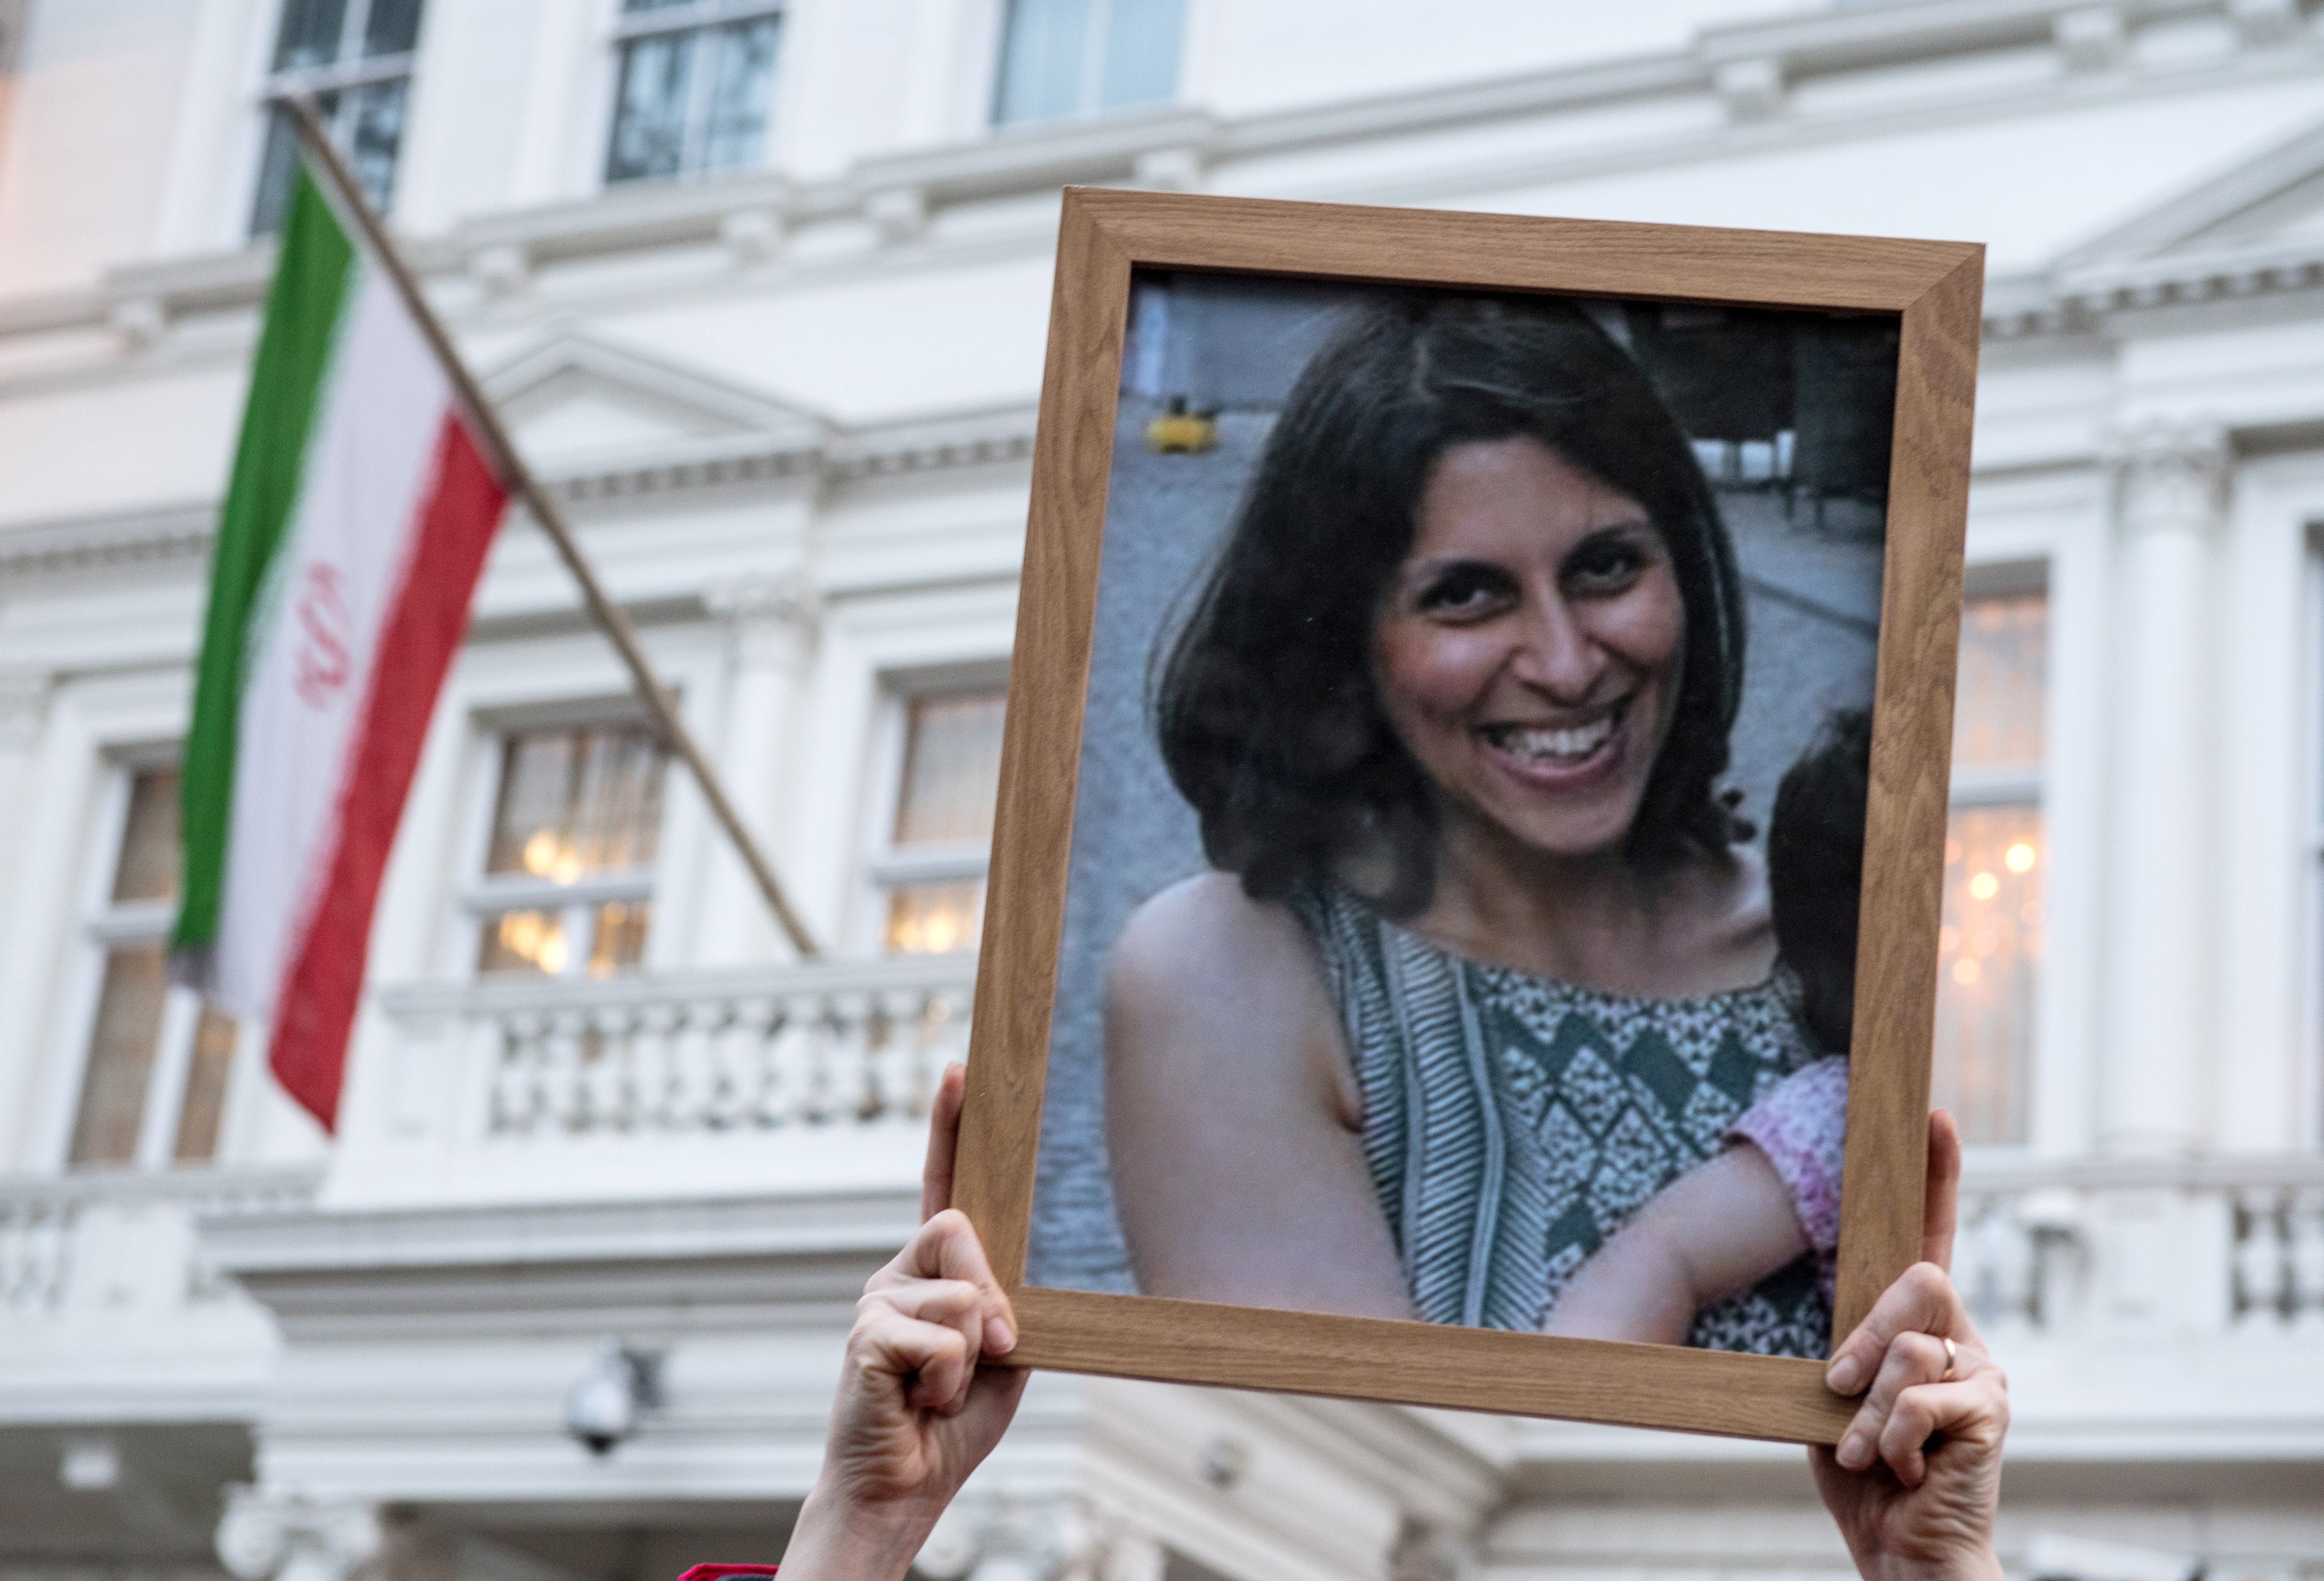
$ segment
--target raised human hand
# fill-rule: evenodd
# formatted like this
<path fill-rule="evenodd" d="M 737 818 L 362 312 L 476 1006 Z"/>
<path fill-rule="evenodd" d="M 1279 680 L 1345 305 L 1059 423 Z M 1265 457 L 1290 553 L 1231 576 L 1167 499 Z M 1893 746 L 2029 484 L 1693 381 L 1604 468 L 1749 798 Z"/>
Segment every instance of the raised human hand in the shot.
<path fill-rule="evenodd" d="M 783 1581 L 900 1581 L 947 1502 L 1006 1431 L 1028 1378 L 1022 1369 L 977 1365 L 981 1357 L 1004 1355 L 1016 1343 L 1014 1315 L 968 1218 L 949 1206 L 965 1070 L 955 1063 L 945 1069 L 936 1096 L 924 1178 L 921 1228 L 899 1255 L 869 1281 L 850 1334 L 822 1470 L 800 1515 L 784 1560 Z"/>
<path fill-rule="evenodd" d="M 1957 1207 L 1960 1152 L 1958 1133 L 1949 1113 L 1932 1114 L 1923 1259 L 1897 1280 L 1835 1352 L 1826 1379 L 1836 1393 L 1864 1398 L 1836 1448 L 1810 1450 L 1817 1487 L 1866 1581 L 1999 1581 L 2002 1572 L 1993 1548 L 2003 1445 L 2009 1417 L 2006 1378 L 1987 1352 L 1948 1276 Z"/>

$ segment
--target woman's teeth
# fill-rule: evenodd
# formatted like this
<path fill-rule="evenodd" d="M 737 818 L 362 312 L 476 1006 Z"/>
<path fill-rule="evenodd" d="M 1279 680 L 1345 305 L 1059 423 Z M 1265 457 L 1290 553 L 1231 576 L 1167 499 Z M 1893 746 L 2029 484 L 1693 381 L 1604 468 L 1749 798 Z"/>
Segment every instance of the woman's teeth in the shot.
<path fill-rule="evenodd" d="M 1571 763 L 1588 757 L 1613 734 L 1618 721 L 1611 712 L 1589 724 L 1562 730 L 1508 726 L 1488 727 L 1484 735 L 1497 747 L 1529 760 L 1546 763 Z"/>

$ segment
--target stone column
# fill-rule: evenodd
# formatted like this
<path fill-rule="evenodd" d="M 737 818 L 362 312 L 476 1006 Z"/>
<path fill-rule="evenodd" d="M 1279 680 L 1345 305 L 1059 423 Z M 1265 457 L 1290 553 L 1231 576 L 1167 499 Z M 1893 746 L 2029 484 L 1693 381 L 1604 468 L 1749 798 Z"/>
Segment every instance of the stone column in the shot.
<path fill-rule="evenodd" d="M 2214 1034 L 2209 955 L 2211 940 L 2215 737 L 2210 630 L 2211 565 L 2224 521 L 2231 458 L 2224 432 L 2209 426 L 2155 424 L 2123 434 L 2112 447 L 2117 537 L 2114 661 L 2107 700 L 2113 729 L 2105 911 L 2108 920 L 2105 1034 L 2096 1056 L 2100 1146 L 2107 1153 L 2152 1155 L 2186 1151 L 2202 1136 L 2203 1078 Z"/>
<path fill-rule="evenodd" d="M 2225 520 L 2232 459 L 2225 432 L 2209 426 L 2153 424 L 2120 435 L 2111 450 L 2116 494 L 2116 615 L 2107 704 L 2111 725 L 2107 850 L 2105 1006 L 2095 1064 L 2100 1151 L 2113 1155 L 2162 1157 L 2195 1151 L 2206 1136 L 2207 1085 L 2217 1054 L 2212 985 L 2217 740 L 2211 609 L 2214 562 Z M 2101 1193 L 2089 1219 L 2098 1321 L 2144 1335 L 2216 1324 L 2227 1275 L 2217 1225 L 2184 1194 L 2164 1188 Z"/>
<path fill-rule="evenodd" d="M 704 602 L 727 628 L 729 698 L 718 768 L 730 795 L 782 882 L 789 886 L 796 864 L 786 860 L 791 806 L 784 771 L 796 763 L 795 742 L 801 697 L 816 648 L 821 616 L 821 597 L 803 571 L 776 577 L 750 577 L 709 590 Z M 713 829 L 717 848 L 710 862 L 696 957 L 705 965 L 740 964 L 789 955 L 788 946 L 749 873 L 721 831 Z M 794 906 L 811 915 L 803 897 L 786 888 Z"/>

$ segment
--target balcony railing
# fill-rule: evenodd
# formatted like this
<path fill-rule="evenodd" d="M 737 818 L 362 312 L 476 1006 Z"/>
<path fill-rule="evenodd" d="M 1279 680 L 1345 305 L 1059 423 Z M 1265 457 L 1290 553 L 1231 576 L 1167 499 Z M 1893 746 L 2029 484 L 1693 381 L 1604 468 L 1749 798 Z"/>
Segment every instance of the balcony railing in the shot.
<path fill-rule="evenodd" d="M 193 1169 L 166 1172 L 125 1171 L 0 1180 L 0 1422 L 74 1420 L 127 1421 L 247 1412 L 272 1366 L 276 1346 L 272 1321 L 200 1250 L 199 1222 L 305 1207 L 316 1193 L 318 1170 L 309 1167 L 269 1170 Z"/>
<path fill-rule="evenodd" d="M 1965 1182 L 1954 1275 L 1981 1323 L 2060 1334 L 2125 1326 L 2153 1330 L 2265 1329 L 2312 1325 L 2324 1329 L 2324 1157 L 2273 1156 L 2163 1160 L 2097 1159 L 2015 1164 L 1973 1171 Z"/>
<path fill-rule="evenodd" d="M 523 979 L 385 989 L 377 997 L 396 1034 L 380 1078 L 359 1085 L 333 1198 L 369 1202 L 770 1189 L 888 1183 L 912 1178 L 931 1094 L 945 1062 L 965 1058 L 974 957 L 964 955 L 721 972 L 641 975 L 588 981 Z"/>
<path fill-rule="evenodd" d="M 156 1313 L 232 1298 L 233 1292 L 195 1253 L 194 1222 L 198 1216 L 226 1216 L 305 1206 L 315 1193 L 317 1170 L 303 1169 L 256 1170 L 193 1169 L 166 1172 L 111 1172 L 0 1181 L 0 1318 L 13 1325 L 46 1318 L 69 1321 L 90 1313 L 135 1309 Z"/>

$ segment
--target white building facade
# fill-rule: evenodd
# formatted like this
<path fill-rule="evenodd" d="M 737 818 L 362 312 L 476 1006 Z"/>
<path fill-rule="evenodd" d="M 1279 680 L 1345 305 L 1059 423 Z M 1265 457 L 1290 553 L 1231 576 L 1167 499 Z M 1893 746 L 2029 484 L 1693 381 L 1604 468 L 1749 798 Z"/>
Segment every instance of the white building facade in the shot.
<path fill-rule="evenodd" d="M 1989 249 L 1936 1079 L 1972 1135 L 1959 1274 L 2015 1382 L 2004 1557 L 2021 1574 L 2324 1577 L 2324 25 L 2301 0 L 1644 0 L 1627 7 L 1136 0 L 0 0 L 0 1576 L 665 1581 L 696 1559 L 770 1557 L 813 1476 L 853 1296 L 910 1227 L 928 1077 L 964 1048 L 1061 183 L 1985 241 Z M 541 535 L 512 515 L 434 723 L 383 895 L 338 1135 L 327 1140 L 269 1086 L 260 1041 L 165 986 L 159 960 L 176 883 L 174 794 L 210 541 L 241 404 L 284 164 L 263 96 L 312 90 L 779 867 L 829 958 L 797 965 L 690 784 L 662 756 Z M 1837 1575 L 1847 1567 L 1795 1449 L 1052 1375 L 921 1563 L 927 1577 L 1228 1581 Z M 648 1360 L 636 1433 L 600 1456 L 567 1433 L 567 1400 L 613 1340 Z M 1730 487 L 1766 485 L 1743 444 Z"/>

